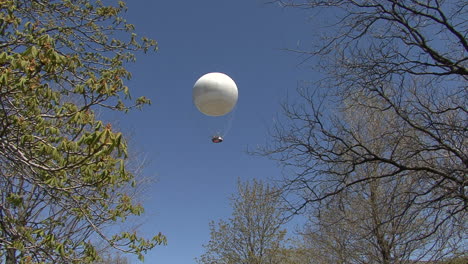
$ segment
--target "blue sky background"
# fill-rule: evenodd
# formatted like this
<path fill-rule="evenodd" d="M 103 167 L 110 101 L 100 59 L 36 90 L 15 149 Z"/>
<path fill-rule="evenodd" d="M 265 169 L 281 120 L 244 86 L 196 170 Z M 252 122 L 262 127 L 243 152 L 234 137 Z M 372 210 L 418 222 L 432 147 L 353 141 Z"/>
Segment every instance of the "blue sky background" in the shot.
<path fill-rule="evenodd" d="M 150 98 L 154 104 L 142 110 L 115 117 L 123 128 L 131 132 L 131 142 L 141 158 L 149 161 L 144 170 L 144 176 L 155 180 L 142 195 L 146 212 L 143 218 L 139 219 L 141 233 L 149 235 L 161 232 L 168 237 L 168 245 L 154 250 L 146 255 L 145 263 L 182 264 L 195 263 L 194 258 L 204 253 L 202 245 L 209 241 L 209 221 L 229 218 L 231 211 L 229 197 L 236 192 L 237 179 L 273 179 L 281 176 L 281 170 L 275 163 L 265 158 L 248 155 L 246 150 L 268 142 L 268 131 L 280 110 L 280 102 L 288 96 L 294 97 L 298 81 L 312 81 L 315 73 L 300 64 L 302 58 L 296 54 L 284 51 L 284 48 L 308 47 L 309 36 L 316 33 L 308 14 L 301 10 L 285 9 L 273 4 L 266 5 L 261 0 L 214 0 L 180 1 L 135 0 L 127 1 L 129 9 L 126 16 L 129 22 L 135 25 L 138 33 L 156 39 L 159 44 L 159 52 L 138 56 L 136 63 L 129 66 L 134 78 L 128 83 L 134 97 L 144 95 Z M 227 73 L 236 82 L 239 90 L 239 99 L 236 110 L 231 116 L 223 118 L 208 117 L 198 112 L 192 101 L 192 90 L 194 82 L 203 74 L 215 71 Z M 215 127 L 222 128 L 228 121 L 232 117 L 232 126 L 223 143 L 214 145 L 209 139 Z"/>

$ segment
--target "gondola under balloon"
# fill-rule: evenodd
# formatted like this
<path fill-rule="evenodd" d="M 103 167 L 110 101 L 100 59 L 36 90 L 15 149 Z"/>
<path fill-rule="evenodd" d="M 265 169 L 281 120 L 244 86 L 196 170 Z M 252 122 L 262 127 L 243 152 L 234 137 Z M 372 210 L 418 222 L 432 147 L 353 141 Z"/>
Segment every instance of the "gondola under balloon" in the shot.
<path fill-rule="evenodd" d="M 236 83 L 226 74 L 217 72 L 211 72 L 213 73 L 208 73 L 199 78 L 195 83 L 193 89 L 193 101 L 198 110 L 202 113 L 213 118 L 220 117 L 226 115 L 232 111 L 236 104 L 238 99 L 238 91 Z M 212 136 L 212 143 L 219 143 L 223 142 L 223 135 L 217 134 Z"/>

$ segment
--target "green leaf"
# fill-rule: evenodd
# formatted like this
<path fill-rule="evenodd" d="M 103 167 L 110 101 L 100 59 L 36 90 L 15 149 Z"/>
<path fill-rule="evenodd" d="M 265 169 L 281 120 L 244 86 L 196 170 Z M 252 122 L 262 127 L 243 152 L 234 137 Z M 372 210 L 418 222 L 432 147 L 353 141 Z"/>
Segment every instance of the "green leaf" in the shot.
<path fill-rule="evenodd" d="M 24 53 L 25 56 L 32 58 L 37 58 L 39 52 L 38 51 L 36 47 L 37 46 L 32 46 L 28 48 Z"/>
<path fill-rule="evenodd" d="M 8 84 L 8 75 L 5 73 L 4 73 L 0 75 L 0 85 L 2 85 L 7 86 Z"/>
<path fill-rule="evenodd" d="M 15 207 L 19 207 L 23 202 L 23 196 L 20 195 L 15 193 L 11 193 L 7 196 L 7 201 L 13 206 Z"/>

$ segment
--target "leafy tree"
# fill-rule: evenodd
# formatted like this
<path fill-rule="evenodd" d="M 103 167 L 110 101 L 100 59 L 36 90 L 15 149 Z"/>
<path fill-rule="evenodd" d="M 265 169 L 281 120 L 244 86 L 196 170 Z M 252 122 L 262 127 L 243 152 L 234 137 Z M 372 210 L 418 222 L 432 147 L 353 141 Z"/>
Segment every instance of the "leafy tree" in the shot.
<path fill-rule="evenodd" d="M 284 117 L 273 130 L 271 143 L 259 152 L 289 167 L 294 173 L 287 175 L 283 189 L 296 213 L 306 208 L 323 205 L 343 193 L 355 191 L 357 186 L 364 183 L 368 186 L 377 180 L 383 182 L 409 182 L 414 186 L 406 191 L 410 200 L 401 214 L 416 214 L 428 223 L 413 240 L 432 240 L 435 247 L 422 249 L 428 254 L 426 258 L 438 259 L 448 253 L 453 236 L 462 239 L 460 246 L 466 243 L 467 197 L 468 154 L 467 147 L 468 130 L 467 55 L 468 51 L 466 9 L 467 1 L 365 0 L 292 0 L 288 1 L 274 1 L 290 7 L 307 9 L 314 13 L 315 22 L 328 21 L 326 30 L 320 39 L 313 39 L 314 46 L 307 50 L 294 50 L 317 61 L 316 68 L 325 77 L 310 87 L 299 89 L 302 102 L 296 104 L 288 102 L 284 104 Z M 379 121 L 386 123 L 388 127 L 383 133 L 372 134 L 373 124 Z M 378 168 L 373 174 L 358 174 L 374 166 Z M 359 108 L 361 112 L 349 110 Z M 320 15 L 327 17 L 320 21 Z"/>
<path fill-rule="evenodd" d="M 100 257 L 100 260 L 94 263 L 97 264 L 130 264 L 130 261 L 124 256 L 123 256 L 117 252 L 111 252 L 107 251 L 105 252 L 101 252 L 99 253 Z"/>
<path fill-rule="evenodd" d="M 317 261 L 317 255 L 311 250 L 310 246 L 304 241 L 300 240 L 300 237 L 293 237 L 289 239 L 289 246 L 281 248 L 277 252 L 277 258 L 276 256 L 277 263 L 286 264 L 310 264 L 321 263 Z"/>
<path fill-rule="evenodd" d="M 134 176 L 128 168 L 127 159 L 127 144 L 123 134 L 96 118 L 96 112 L 105 109 L 116 111 L 127 111 L 150 102 L 142 96 L 132 103 L 128 87 L 123 83 L 132 77 L 123 64 L 134 61 L 136 52 L 149 50 L 156 47 L 156 42 L 147 38 L 137 39 L 133 25 L 127 23 L 122 15 L 126 8 L 123 0 L 111 6 L 100 1 L 78 0 L 1 0 L 0 5 L 0 190 L 0 258 L 8 264 L 19 263 L 91 263 L 98 258 L 92 241 L 101 240 L 122 252 L 133 253 L 143 258 L 142 254 L 156 245 L 165 243 L 165 237 L 160 234 L 148 239 L 139 236 L 134 232 L 125 232 L 108 235 L 105 228 L 132 215 L 140 215 L 144 209 L 121 189 L 135 183 Z"/>
<path fill-rule="evenodd" d="M 210 241 L 205 246 L 206 252 L 196 262 L 206 264 L 267 264 L 281 263 L 282 252 L 286 231 L 281 228 L 283 221 L 282 215 L 279 209 L 280 199 L 274 188 L 257 181 L 250 183 L 238 183 L 238 194 L 232 198 L 233 213 L 231 218 L 210 223 Z"/>

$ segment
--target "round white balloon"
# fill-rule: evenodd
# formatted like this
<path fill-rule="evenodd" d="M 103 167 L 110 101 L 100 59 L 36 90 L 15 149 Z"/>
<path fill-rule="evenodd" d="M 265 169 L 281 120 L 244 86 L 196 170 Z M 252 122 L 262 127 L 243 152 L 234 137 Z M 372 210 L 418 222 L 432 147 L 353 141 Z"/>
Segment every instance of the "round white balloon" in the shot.
<path fill-rule="evenodd" d="M 204 75 L 197 80 L 193 88 L 193 101 L 199 111 L 209 116 L 222 116 L 230 112 L 236 104 L 238 99 L 238 91 L 237 86 L 233 80 L 226 74 L 217 72 L 213 72 Z"/>

